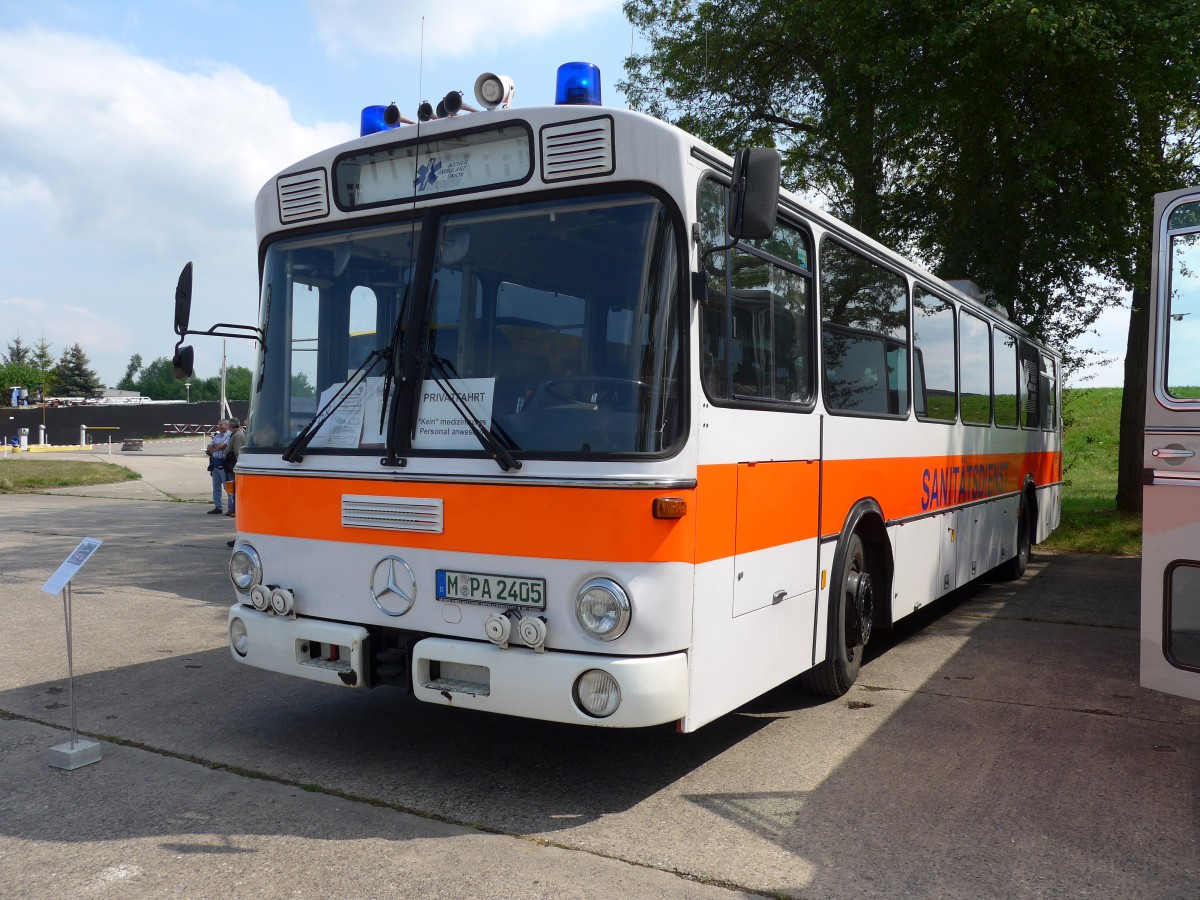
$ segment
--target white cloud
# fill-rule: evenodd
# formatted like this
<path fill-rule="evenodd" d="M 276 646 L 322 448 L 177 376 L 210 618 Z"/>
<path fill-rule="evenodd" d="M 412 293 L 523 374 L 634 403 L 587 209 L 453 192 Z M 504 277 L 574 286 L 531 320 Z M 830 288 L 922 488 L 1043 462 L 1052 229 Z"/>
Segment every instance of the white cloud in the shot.
<path fill-rule="evenodd" d="M 63 350 L 79 342 L 91 358 L 93 355 L 90 348 L 102 346 L 125 346 L 125 325 L 89 307 L 67 304 L 60 305 L 23 297 L 0 300 L 0 320 L 12 323 L 27 323 L 30 327 L 14 329 L 4 338 L 5 344 L 19 333 L 24 344 L 31 347 L 44 337 L 48 341 L 55 359 L 61 357 Z"/>
<path fill-rule="evenodd" d="M 412 0 L 382 4 L 374 0 L 310 0 L 310 8 L 319 38 L 333 57 L 343 57 L 351 52 L 372 54 L 380 57 L 415 60 L 422 54 L 422 21 L 424 17 L 424 55 L 426 62 L 442 58 L 462 58 L 563 32 L 583 32 L 593 17 L 620 9 L 620 0 L 523 0 L 519 4 L 492 2 L 485 0 L 459 0 L 453 3 Z"/>
<path fill-rule="evenodd" d="M 157 211 L 153 218 L 218 212 L 243 214 L 262 182 L 287 162 L 348 136 L 344 127 L 305 128 L 293 122 L 285 98 L 228 65 L 199 72 L 180 72 L 135 55 L 112 43 L 35 29 L 29 31 L 0 33 L 0 83 L 22 86 L 0 95 L 0 169 L 15 181 L 39 181 L 75 227 L 131 228 L 140 233 L 155 230 L 146 210 Z"/>
<path fill-rule="evenodd" d="M 184 260 L 198 259 L 197 314 L 211 320 L 253 320 L 255 269 L 252 200 L 266 179 L 292 161 L 353 136 L 356 123 L 321 124 L 309 129 L 293 121 L 288 103 L 275 89 L 256 82 L 235 67 L 218 65 L 195 71 L 179 71 L 154 60 L 144 59 L 115 43 L 41 29 L 0 31 L 0 344 L 18 333 L 34 340 L 43 333 L 61 354 L 62 347 L 80 341 L 104 381 L 113 382 L 123 373 L 128 358 L 135 351 L 148 358 L 170 352 L 170 300 L 175 278 Z M 229 312 L 229 294 L 239 295 L 237 313 Z"/>
<path fill-rule="evenodd" d="M 46 183 L 39 178 L 28 175 L 18 178 L 14 178 L 0 173 L 0 214 L 22 216 L 26 222 L 34 218 L 53 218 L 57 213 L 52 192 Z"/>

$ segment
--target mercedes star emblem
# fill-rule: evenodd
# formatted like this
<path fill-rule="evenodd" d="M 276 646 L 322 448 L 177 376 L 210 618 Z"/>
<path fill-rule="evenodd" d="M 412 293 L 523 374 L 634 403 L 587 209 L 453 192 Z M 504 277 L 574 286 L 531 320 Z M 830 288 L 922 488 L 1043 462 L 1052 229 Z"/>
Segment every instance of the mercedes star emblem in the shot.
<path fill-rule="evenodd" d="M 402 616 L 410 610 L 416 600 L 416 578 L 410 566 L 401 558 L 394 556 L 385 556 L 377 562 L 372 570 L 370 580 L 370 589 L 372 598 L 380 610 L 390 616 Z"/>

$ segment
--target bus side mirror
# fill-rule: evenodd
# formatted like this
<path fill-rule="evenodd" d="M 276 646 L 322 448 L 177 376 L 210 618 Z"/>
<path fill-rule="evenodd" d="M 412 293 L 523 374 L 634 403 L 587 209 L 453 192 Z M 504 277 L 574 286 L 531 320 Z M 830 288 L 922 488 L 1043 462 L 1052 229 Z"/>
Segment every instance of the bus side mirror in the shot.
<path fill-rule="evenodd" d="M 190 320 L 190 312 L 192 289 L 192 263 L 190 260 L 182 270 L 178 280 L 175 295 L 175 313 L 174 330 L 179 337 L 172 360 L 174 377 L 180 380 L 192 377 L 194 373 L 194 351 L 192 347 L 182 345 L 183 338 L 187 333 Z"/>
<path fill-rule="evenodd" d="M 774 231 L 780 186 L 781 158 L 777 150 L 770 148 L 746 147 L 737 152 L 733 169 L 733 182 L 727 214 L 727 232 L 733 240 L 769 238 Z"/>
<path fill-rule="evenodd" d="M 179 277 L 175 294 L 175 314 L 174 329 L 176 334 L 181 337 L 186 334 L 190 320 L 190 311 L 192 291 L 192 262 L 189 261 L 184 267 Z"/>
<path fill-rule="evenodd" d="M 174 376 L 178 381 L 192 377 L 194 373 L 194 349 L 190 346 L 177 346 L 176 351 L 173 356 L 172 361 Z"/>

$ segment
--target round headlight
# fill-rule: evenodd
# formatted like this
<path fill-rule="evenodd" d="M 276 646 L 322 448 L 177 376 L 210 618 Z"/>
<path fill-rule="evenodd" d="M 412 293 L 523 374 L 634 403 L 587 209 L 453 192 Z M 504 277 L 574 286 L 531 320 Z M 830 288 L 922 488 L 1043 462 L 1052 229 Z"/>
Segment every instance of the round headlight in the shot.
<path fill-rule="evenodd" d="M 581 674 L 575 684 L 573 691 L 576 703 L 581 710 L 590 716 L 598 718 L 607 717 L 616 711 L 621 701 L 620 689 L 616 679 L 608 672 L 596 669 L 590 669 Z"/>
<path fill-rule="evenodd" d="M 596 578 L 586 583 L 578 593 L 575 605 L 577 618 L 582 627 L 592 636 L 605 641 L 611 641 L 623 634 L 629 625 L 631 614 L 631 604 L 627 594 L 615 581 L 607 578 Z"/>
<path fill-rule="evenodd" d="M 247 630 L 245 624 L 241 618 L 234 618 L 230 623 L 229 630 L 231 646 L 239 656 L 246 656 L 248 650 L 249 642 Z"/>
<path fill-rule="evenodd" d="M 230 558 L 229 569 L 230 577 L 236 589 L 243 594 L 249 592 L 254 585 L 262 583 L 262 567 L 258 553 L 252 546 L 244 544 L 236 549 Z"/>

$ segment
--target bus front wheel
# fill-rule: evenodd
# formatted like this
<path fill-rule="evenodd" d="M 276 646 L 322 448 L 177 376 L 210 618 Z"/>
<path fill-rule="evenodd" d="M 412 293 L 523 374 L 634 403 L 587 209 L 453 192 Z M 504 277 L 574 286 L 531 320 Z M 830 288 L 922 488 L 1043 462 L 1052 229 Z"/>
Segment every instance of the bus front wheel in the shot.
<path fill-rule="evenodd" d="M 875 602 L 875 581 L 866 547 L 858 533 L 852 533 L 846 545 L 836 588 L 829 600 L 829 641 L 826 659 L 800 676 L 801 685 L 809 692 L 834 697 L 843 696 L 857 680 L 865 647 L 870 638 Z"/>

